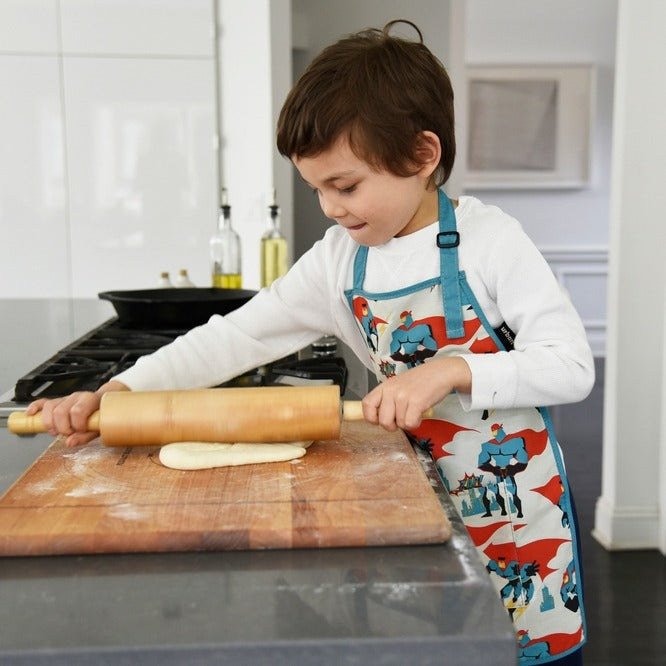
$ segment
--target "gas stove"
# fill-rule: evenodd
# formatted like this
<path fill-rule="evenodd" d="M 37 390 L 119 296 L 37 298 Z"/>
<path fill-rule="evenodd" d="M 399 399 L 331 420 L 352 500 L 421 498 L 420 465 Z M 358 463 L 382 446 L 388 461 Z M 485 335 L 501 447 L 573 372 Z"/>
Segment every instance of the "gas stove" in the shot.
<path fill-rule="evenodd" d="M 24 409 L 34 399 L 62 397 L 76 391 L 94 391 L 111 378 L 134 364 L 139 357 L 150 353 L 172 341 L 187 330 L 176 330 L 132 328 L 120 322 L 118 318 L 112 318 L 63 348 L 43 363 L 17 380 L 14 389 L 0 396 L 0 416 L 6 416 L 13 411 Z M 220 385 L 237 387 L 279 385 L 338 384 L 343 395 L 347 381 L 347 368 L 344 359 L 335 355 L 335 345 L 323 351 L 313 344 L 311 355 L 294 354 L 265 366 L 259 367 Z"/>

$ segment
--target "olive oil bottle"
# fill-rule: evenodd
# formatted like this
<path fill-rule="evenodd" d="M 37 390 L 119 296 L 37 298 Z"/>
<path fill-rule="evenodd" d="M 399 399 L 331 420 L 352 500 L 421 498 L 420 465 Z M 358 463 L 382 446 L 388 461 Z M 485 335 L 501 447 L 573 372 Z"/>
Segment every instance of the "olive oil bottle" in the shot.
<path fill-rule="evenodd" d="M 261 287 L 269 287 L 275 279 L 284 275 L 288 268 L 288 248 L 287 241 L 280 231 L 280 209 L 276 202 L 276 193 L 273 189 L 273 202 L 268 208 L 267 228 L 261 239 Z"/>
<path fill-rule="evenodd" d="M 210 239 L 210 250 L 212 271 L 212 287 L 240 289 L 242 285 L 241 260 L 241 244 L 239 236 L 232 227 L 231 218 L 231 207 L 228 202 L 227 190 L 223 187 L 217 232 Z"/>

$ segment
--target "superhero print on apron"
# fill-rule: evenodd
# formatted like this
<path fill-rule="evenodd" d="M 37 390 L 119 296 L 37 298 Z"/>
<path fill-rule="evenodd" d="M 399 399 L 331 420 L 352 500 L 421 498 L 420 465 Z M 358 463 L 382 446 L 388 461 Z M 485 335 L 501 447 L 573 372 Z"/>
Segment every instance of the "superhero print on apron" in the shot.
<path fill-rule="evenodd" d="M 577 586 L 578 563 L 575 532 L 570 524 L 571 508 L 568 485 L 560 452 L 546 408 L 464 411 L 457 396 L 453 393 L 435 406 L 433 416 L 406 435 L 432 455 L 442 480 L 516 629 L 520 664 L 547 663 L 580 647 L 585 635 L 581 590 Z M 379 382 L 434 358 L 452 355 L 499 352 L 511 348 L 511 334 L 506 325 L 494 330 L 486 319 L 458 266 L 457 247 L 459 242 L 453 205 L 440 189 L 439 194 L 439 231 L 436 240 L 440 253 L 440 276 L 393 292 L 370 293 L 363 290 L 368 248 L 360 245 L 355 258 L 353 287 L 345 294 L 363 336 Z"/>

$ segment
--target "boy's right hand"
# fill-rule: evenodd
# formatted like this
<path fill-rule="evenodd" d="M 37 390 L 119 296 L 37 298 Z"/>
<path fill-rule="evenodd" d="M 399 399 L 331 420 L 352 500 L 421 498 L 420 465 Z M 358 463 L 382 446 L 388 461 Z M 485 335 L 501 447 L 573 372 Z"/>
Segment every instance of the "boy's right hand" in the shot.
<path fill-rule="evenodd" d="M 71 447 L 86 444 L 98 436 L 99 432 L 89 430 L 87 424 L 90 416 L 99 409 L 101 400 L 103 394 L 110 391 L 129 390 L 125 385 L 115 381 L 110 381 L 94 392 L 76 392 L 66 397 L 51 399 L 42 398 L 31 403 L 26 410 L 26 415 L 33 415 L 41 411 L 43 424 L 51 435 L 65 437 L 65 445 Z"/>

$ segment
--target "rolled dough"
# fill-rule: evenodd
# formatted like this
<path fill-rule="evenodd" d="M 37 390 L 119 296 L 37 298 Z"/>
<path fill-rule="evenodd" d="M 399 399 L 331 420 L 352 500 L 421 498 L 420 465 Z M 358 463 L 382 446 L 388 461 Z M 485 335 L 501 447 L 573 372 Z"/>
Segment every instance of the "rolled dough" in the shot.
<path fill-rule="evenodd" d="M 285 443 L 220 443 L 198 442 L 177 442 L 165 445 L 160 449 L 159 460 L 164 466 L 180 470 L 193 470 L 261 463 L 286 461 L 301 457 L 306 453 L 306 448 L 311 445 L 312 441 Z"/>

